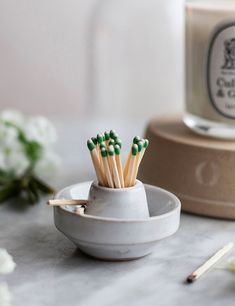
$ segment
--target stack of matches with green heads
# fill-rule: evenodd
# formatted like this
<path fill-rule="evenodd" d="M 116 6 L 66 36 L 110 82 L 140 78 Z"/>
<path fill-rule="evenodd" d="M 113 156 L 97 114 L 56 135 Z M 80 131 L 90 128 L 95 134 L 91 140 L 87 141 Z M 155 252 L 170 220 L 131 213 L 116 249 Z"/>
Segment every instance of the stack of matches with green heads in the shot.
<path fill-rule="evenodd" d="M 138 170 L 146 149 L 148 147 L 149 141 L 146 139 L 142 139 L 138 136 L 134 137 L 132 145 L 127 159 L 123 168 L 121 157 L 122 142 L 117 133 L 113 129 L 109 132 L 105 132 L 97 135 L 97 137 L 93 137 L 87 141 L 87 144 L 95 170 L 99 184 L 106 187 L 113 188 L 124 188 L 134 186 L 135 184 L 138 173 Z"/>

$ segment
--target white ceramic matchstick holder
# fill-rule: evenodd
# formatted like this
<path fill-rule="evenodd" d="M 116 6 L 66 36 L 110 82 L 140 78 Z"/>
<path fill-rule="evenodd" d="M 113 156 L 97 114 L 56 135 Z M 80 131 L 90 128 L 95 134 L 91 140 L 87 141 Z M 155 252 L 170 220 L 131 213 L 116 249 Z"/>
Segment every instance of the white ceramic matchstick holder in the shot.
<path fill-rule="evenodd" d="M 149 213 L 146 195 L 145 189 L 143 183 L 136 179 L 136 183 L 134 186 L 126 188 L 118 189 L 109 188 L 100 186 L 97 182 L 93 182 L 90 188 L 87 207 L 85 213 L 89 215 L 97 216 L 102 217 L 117 218 L 128 219 L 144 219 L 149 217 Z"/>

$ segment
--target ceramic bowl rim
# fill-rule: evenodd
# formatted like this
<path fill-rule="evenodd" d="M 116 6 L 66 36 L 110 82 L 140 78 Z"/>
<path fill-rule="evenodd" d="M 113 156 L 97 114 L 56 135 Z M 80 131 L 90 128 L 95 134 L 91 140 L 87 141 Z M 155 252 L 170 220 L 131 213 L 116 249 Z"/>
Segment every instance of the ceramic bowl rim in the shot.
<path fill-rule="evenodd" d="M 152 222 L 160 219 L 170 217 L 168 216 L 173 215 L 179 211 L 180 211 L 181 207 L 181 203 L 177 196 L 170 192 L 162 188 L 148 184 L 143 184 L 143 186 L 149 187 L 153 189 L 155 189 L 166 194 L 167 194 L 168 197 L 172 199 L 175 205 L 175 207 L 168 212 L 155 216 L 147 218 L 139 219 L 112 218 L 106 217 L 95 216 L 86 214 L 82 215 L 77 214 L 74 212 L 69 210 L 65 207 L 66 205 L 54 207 L 54 209 L 57 209 L 77 217 L 78 218 L 93 220 L 106 222 L 125 223 L 139 223 Z M 86 182 L 82 182 L 70 185 L 66 187 L 65 187 L 56 193 L 54 197 L 55 199 L 66 190 L 74 187 L 80 184 L 89 184 L 91 185 L 93 181 L 84 181 Z"/>
<path fill-rule="evenodd" d="M 119 188 L 113 188 L 102 186 L 98 184 L 98 181 L 92 181 L 92 182 L 91 186 L 92 185 L 97 188 L 101 190 L 104 190 L 110 193 L 120 193 L 126 191 L 130 191 L 139 187 L 142 187 L 144 185 L 140 180 L 136 179 L 136 181 L 135 185 L 129 187 Z"/>

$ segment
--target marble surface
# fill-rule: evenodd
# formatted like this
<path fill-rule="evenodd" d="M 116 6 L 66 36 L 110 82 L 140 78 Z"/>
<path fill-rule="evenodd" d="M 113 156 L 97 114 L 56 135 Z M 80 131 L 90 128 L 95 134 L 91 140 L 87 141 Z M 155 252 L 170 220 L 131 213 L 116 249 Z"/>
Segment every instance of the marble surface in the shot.
<path fill-rule="evenodd" d="M 12 254 L 17 265 L 16 271 L 6 277 L 0 277 L 0 282 L 7 282 L 13 297 L 13 306 L 40 306 L 44 305 L 53 306 L 73 306 L 77 305 L 86 306 L 100 305 L 104 306 L 147 305 L 170 306 L 179 305 L 225 306 L 234 305 L 235 293 L 235 275 L 218 267 L 191 285 L 186 285 L 184 281 L 186 276 L 218 249 L 231 240 L 235 243 L 235 222 L 205 218 L 182 213 L 180 229 L 175 235 L 165 240 L 159 241 L 154 252 L 150 255 L 140 260 L 125 262 L 107 262 L 95 260 L 83 254 L 65 237 L 54 227 L 52 209 L 45 205 L 45 200 L 23 212 L 17 211 L 6 205 L 0 206 L 0 247 L 4 247 Z M 98 128 L 104 129 L 105 125 L 103 120 L 91 123 L 89 132 L 84 122 L 57 122 L 60 139 L 58 151 L 64 159 L 64 164 L 62 170 L 55 179 L 55 185 L 59 188 L 80 181 L 92 179 L 93 173 L 89 157 L 84 144 L 85 139 Z M 132 135 L 142 131 L 144 124 L 129 120 L 128 124 L 113 120 L 111 125 L 118 130 L 125 141 L 130 140 Z M 235 256 L 234 250 L 228 257 Z"/>

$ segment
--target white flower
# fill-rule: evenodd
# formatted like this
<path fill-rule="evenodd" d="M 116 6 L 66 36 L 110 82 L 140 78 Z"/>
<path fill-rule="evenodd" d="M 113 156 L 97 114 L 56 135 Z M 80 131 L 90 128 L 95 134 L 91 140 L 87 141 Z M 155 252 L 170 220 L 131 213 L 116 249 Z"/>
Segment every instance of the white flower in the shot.
<path fill-rule="evenodd" d="M 1 119 L 6 122 L 10 122 L 14 124 L 19 127 L 22 127 L 24 123 L 24 116 L 19 111 L 15 110 L 6 109 L 8 110 L 4 110 L 0 115 L 0 119 Z"/>
<path fill-rule="evenodd" d="M 18 137 L 18 130 L 13 127 L 5 125 L 2 121 L 2 123 L 0 123 L 0 148 L 1 148 L 5 146 L 13 146 L 17 143 L 19 142 Z"/>
<path fill-rule="evenodd" d="M 47 149 L 48 150 L 44 150 L 40 159 L 36 164 L 34 170 L 34 174 L 39 178 L 43 180 L 47 180 L 52 177 L 60 165 L 60 161 L 61 163 L 59 156 L 56 154 L 51 150 Z"/>
<path fill-rule="evenodd" d="M 17 147 L 16 145 L 14 150 L 12 149 L 9 150 L 5 157 L 5 166 L 4 170 L 8 172 L 13 172 L 16 177 L 20 177 L 23 175 L 30 165 L 30 162 L 23 149 L 21 145 L 20 145 Z"/>
<path fill-rule="evenodd" d="M 42 145 L 42 146 L 46 146 L 50 145 L 56 141 L 57 137 L 55 128 L 47 118 L 41 116 L 30 118 L 26 125 L 24 130 L 26 135 L 27 139 L 31 141 L 35 141 Z"/>
<path fill-rule="evenodd" d="M 7 284 L 5 283 L 1 283 L 0 286 L 0 305 L 3 306 L 11 306 L 12 297 Z"/>
<path fill-rule="evenodd" d="M 3 144 L 0 147 L 0 169 L 6 172 L 10 172 L 14 174 L 17 178 L 23 175 L 30 165 L 30 162 L 26 154 L 23 145 L 18 141 L 16 141 L 11 143 Z"/>
<path fill-rule="evenodd" d="M 2 149 L 1 151 L 0 149 L 0 170 L 6 169 L 5 168 L 5 156 Z"/>
<path fill-rule="evenodd" d="M 59 164 L 59 158 L 50 148 L 52 144 L 56 141 L 56 132 L 54 127 L 47 118 L 39 116 L 25 119 L 20 112 L 7 110 L 0 113 L 0 169 L 8 173 L 11 172 L 16 177 L 20 177 L 24 175 L 26 171 L 30 166 L 31 162 L 32 162 L 26 151 L 25 144 L 19 137 L 19 130 L 16 128 L 19 127 L 24 134 L 27 140 L 36 142 L 42 146 L 42 154 L 36 164 L 34 173 L 40 178 L 49 178 Z"/>
<path fill-rule="evenodd" d="M 0 274 L 7 274 L 12 273 L 15 268 L 16 265 L 14 261 L 13 260 L 12 256 L 5 250 L 7 249 L 0 248 Z"/>
<path fill-rule="evenodd" d="M 3 123 L 0 123 L 0 169 L 8 172 L 12 172 L 18 177 L 24 174 L 24 173 L 29 166 L 29 161 L 27 157 L 23 146 L 20 142 L 18 138 L 18 133 L 17 129 L 11 126 L 8 126 Z"/>

